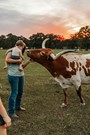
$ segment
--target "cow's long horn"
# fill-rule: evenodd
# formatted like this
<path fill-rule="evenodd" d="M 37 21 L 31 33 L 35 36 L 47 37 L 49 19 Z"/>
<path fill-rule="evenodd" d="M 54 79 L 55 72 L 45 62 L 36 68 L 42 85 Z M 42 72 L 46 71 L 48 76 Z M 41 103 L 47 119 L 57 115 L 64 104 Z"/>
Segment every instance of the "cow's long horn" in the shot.
<path fill-rule="evenodd" d="M 45 44 L 48 39 L 49 41 L 49 38 L 46 38 L 42 43 L 42 48 L 45 48 Z"/>
<path fill-rule="evenodd" d="M 53 55 L 55 54 L 50 54 L 51 57 L 55 60 L 62 55 L 68 53 L 72 52 L 76 53 L 76 50 L 66 50 L 64 51 L 57 53 L 59 54 Z"/>

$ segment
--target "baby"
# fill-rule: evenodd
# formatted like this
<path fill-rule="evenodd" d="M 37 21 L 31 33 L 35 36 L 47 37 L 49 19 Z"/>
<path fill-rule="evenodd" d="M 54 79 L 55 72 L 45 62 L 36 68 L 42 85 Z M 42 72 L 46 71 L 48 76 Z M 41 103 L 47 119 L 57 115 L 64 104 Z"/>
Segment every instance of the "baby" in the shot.
<path fill-rule="evenodd" d="M 18 40 L 15 45 L 16 46 L 7 50 L 6 54 L 9 52 L 13 52 L 11 54 L 11 58 L 14 59 L 18 59 L 22 58 L 22 62 L 24 59 L 24 58 L 22 54 L 22 51 L 25 46 L 25 44 L 22 40 Z M 22 63 L 19 65 L 19 70 L 22 71 L 23 70 Z M 7 68 L 7 63 L 5 62 L 4 70 L 5 69 Z"/>

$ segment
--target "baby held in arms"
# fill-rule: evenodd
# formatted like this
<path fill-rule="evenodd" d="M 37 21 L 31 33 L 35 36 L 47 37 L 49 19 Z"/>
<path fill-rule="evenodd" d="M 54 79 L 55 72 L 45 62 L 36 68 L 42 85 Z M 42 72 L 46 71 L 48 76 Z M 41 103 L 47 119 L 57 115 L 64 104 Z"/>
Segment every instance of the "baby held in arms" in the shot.
<path fill-rule="evenodd" d="M 22 58 L 22 60 L 23 62 L 24 58 L 22 54 L 22 51 L 25 46 L 25 44 L 22 40 L 18 40 L 15 45 L 16 46 L 7 50 L 6 54 L 7 56 L 7 53 L 11 52 L 11 58 L 14 59 L 18 59 Z M 22 71 L 23 71 L 22 63 L 19 65 L 19 70 Z M 8 68 L 7 67 L 7 62 L 5 60 L 5 64 L 4 69 Z"/>

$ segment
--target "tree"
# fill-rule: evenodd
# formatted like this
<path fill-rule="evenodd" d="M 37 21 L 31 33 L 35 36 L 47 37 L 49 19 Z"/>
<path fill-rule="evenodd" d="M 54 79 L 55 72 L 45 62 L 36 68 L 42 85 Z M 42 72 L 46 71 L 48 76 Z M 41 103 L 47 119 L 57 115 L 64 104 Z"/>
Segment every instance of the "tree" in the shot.
<path fill-rule="evenodd" d="M 60 47 L 60 42 L 64 40 L 64 37 L 59 35 L 54 35 L 53 33 L 44 35 L 43 33 L 36 33 L 38 34 L 33 34 L 33 35 L 29 37 L 32 48 L 41 48 L 42 43 L 44 39 L 49 38 L 49 39 L 46 43 L 46 47 L 49 48 L 60 48 L 59 45 Z"/>
<path fill-rule="evenodd" d="M 1 35 L 0 38 L 0 48 L 1 48 L 5 49 L 6 43 L 6 36 L 5 35 Z"/>
<path fill-rule="evenodd" d="M 82 27 L 79 32 L 78 35 L 79 39 L 82 39 L 84 48 L 86 49 L 84 50 L 88 50 L 90 47 L 90 26 L 84 26 L 86 27 Z"/>
<path fill-rule="evenodd" d="M 41 48 L 42 42 L 44 39 L 45 35 L 42 33 L 36 33 L 38 34 L 33 34 L 33 35 L 29 37 L 32 49 L 33 48 Z"/>
<path fill-rule="evenodd" d="M 79 32 L 76 33 L 71 35 L 71 37 L 70 35 L 71 39 L 70 37 L 71 41 L 75 40 L 77 45 L 77 47 L 81 48 L 85 48 L 83 49 L 88 50 L 90 47 L 90 26 L 84 26 L 86 27 L 81 27 L 81 30 L 80 28 Z"/>
<path fill-rule="evenodd" d="M 90 26 L 84 26 L 86 27 L 81 27 L 80 31 L 78 32 L 78 36 L 79 38 L 90 39 Z"/>
<path fill-rule="evenodd" d="M 6 35 L 7 41 L 6 39 L 7 43 L 7 48 L 9 48 L 14 47 L 16 42 L 18 39 L 18 37 L 17 36 L 12 34 L 13 33 L 8 33 L 10 34 Z"/>

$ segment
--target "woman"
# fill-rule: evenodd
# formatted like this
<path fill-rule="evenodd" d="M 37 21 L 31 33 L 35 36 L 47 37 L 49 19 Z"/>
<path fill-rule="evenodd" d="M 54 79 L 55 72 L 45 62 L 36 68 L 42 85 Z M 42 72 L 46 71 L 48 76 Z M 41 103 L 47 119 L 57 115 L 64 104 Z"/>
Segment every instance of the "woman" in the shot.
<path fill-rule="evenodd" d="M 7 135 L 7 129 L 11 124 L 11 120 L 7 113 L 5 108 L 0 98 L 0 135 Z"/>
<path fill-rule="evenodd" d="M 9 98 L 8 109 L 8 113 L 11 118 L 18 118 L 18 117 L 15 112 L 16 110 L 20 111 L 24 111 L 25 109 L 26 108 L 22 108 L 21 105 L 21 99 L 23 94 L 24 80 L 24 73 L 23 69 L 22 71 L 19 70 L 19 66 L 22 62 L 22 58 L 18 59 L 13 59 L 11 58 L 12 52 L 9 52 L 6 56 L 6 61 L 8 64 L 8 79 L 10 84 L 11 90 L 11 92 Z M 25 50 L 25 43 L 21 40 L 19 40 L 15 43 L 18 44 L 23 45 L 22 50 L 22 52 L 24 48 Z M 23 68 L 25 68 L 30 62 L 30 60 L 28 61 L 24 64 L 23 63 Z"/>

